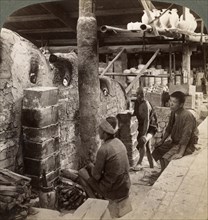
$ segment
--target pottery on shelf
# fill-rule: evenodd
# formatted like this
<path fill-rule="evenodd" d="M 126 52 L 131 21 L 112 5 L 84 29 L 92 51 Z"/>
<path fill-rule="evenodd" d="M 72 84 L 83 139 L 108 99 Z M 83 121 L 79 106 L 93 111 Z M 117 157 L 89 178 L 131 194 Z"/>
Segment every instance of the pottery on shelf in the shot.
<path fill-rule="evenodd" d="M 171 10 L 167 10 L 166 12 L 166 9 L 162 9 L 162 12 L 161 10 L 160 15 L 162 15 L 159 19 L 161 27 L 162 28 L 167 28 L 169 20 L 169 14 L 170 16 L 169 11 Z"/>
<path fill-rule="evenodd" d="M 179 16 L 177 12 L 177 9 L 173 9 L 169 11 L 169 21 L 168 26 L 171 28 L 177 28 L 179 23 Z"/>
<path fill-rule="evenodd" d="M 194 32 L 195 31 L 197 27 L 197 23 L 195 18 L 192 13 L 190 13 L 189 9 L 186 13 L 185 21 L 182 14 L 180 17 L 180 20 L 178 26 L 181 30 L 192 32 Z"/>

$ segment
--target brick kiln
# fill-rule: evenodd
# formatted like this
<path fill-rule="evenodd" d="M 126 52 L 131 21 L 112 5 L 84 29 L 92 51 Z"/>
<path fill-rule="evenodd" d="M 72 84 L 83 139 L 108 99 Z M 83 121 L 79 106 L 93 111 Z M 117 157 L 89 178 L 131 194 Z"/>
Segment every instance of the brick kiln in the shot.
<path fill-rule="evenodd" d="M 52 177 L 49 180 L 55 179 L 57 175 L 53 173 L 60 168 L 70 168 L 77 169 L 80 163 L 79 158 L 80 150 L 79 125 L 79 102 L 77 64 L 77 56 L 74 52 L 66 54 L 55 54 L 59 58 L 61 57 L 71 63 L 71 77 L 69 85 L 63 85 L 64 75 L 59 74 L 63 69 L 63 65 L 58 65 L 50 64 L 47 56 L 45 56 L 31 43 L 13 32 L 3 28 L 1 34 L 2 52 L 2 56 L 0 80 L 0 98 L 1 102 L 0 111 L 0 153 L 0 164 L 2 168 L 7 168 L 19 172 L 25 173 L 31 176 L 34 176 L 33 181 L 38 179 L 47 160 L 52 160 L 56 157 L 56 161 L 60 160 L 60 165 L 55 165 L 49 169 L 47 174 L 51 173 Z M 100 95 L 100 114 L 102 118 L 108 115 L 117 115 L 119 112 L 127 109 L 127 101 L 123 90 L 119 83 L 109 78 L 102 81 L 102 85 Z M 50 99 L 40 100 L 40 106 L 37 107 L 30 102 L 23 101 L 24 93 L 26 98 L 34 93 L 43 95 L 49 91 L 51 87 L 56 87 L 53 97 L 58 103 L 50 103 Z M 49 137 L 49 133 L 43 131 L 46 126 L 53 126 L 53 137 Z M 106 88 L 111 92 L 106 95 Z M 23 153 L 25 158 L 23 164 Z M 31 96 L 30 101 L 34 100 Z"/>

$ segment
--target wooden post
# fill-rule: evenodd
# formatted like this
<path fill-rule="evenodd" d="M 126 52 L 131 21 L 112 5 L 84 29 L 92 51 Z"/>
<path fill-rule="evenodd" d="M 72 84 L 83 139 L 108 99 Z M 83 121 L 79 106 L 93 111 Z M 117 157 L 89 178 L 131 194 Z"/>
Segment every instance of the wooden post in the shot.
<path fill-rule="evenodd" d="M 99 117 L 100 93 L 100 89 L 98 71 L 98 66 L 99 62 L 98 57 L 97 32 L 97 25 L 94 8 L 95 4 L 95 0 L 79 0 L 79 17 L 77 25 L 77 33 L 78 55 L 78 76 L 79 94 L 80 128 L 81 148 L 80 153 L 82 165 L 86 164 L 90 161 L 94 161 L 99 141 L 98 134 Z"/>
<path fill-rule="evenodd" d="M 174 79 L 173 81 L 172 70 L 172 46 L 170 42 L 169 47 L 169 77 L 170 75 L 169 82 L 171 84 L 173 84 Z"/>
<path fill-rule="evenodd" d="M 190 84 L 190 78 L 191 62 L 191 57 L 192 51 L 190 49 L 188 44 L 184 44 L 182 58 L 182 65 L 183 81 L 185 83 Z M 184 78 L 187 78 L 187 80 L 184 80 Z"/>

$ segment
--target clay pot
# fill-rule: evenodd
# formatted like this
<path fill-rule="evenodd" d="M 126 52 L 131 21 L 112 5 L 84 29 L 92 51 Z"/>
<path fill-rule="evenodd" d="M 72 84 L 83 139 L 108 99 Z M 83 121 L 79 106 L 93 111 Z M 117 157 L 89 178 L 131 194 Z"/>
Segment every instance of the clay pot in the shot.
<path fill-rule="evenodd" d="M 195 17 L 194 18 L 193 14 L 189 13 L 191 12 L 189 10 L 186 14 L 186 18 L 187 19 L 183 20 L 183 15 L 180 16 L 180 20 L 178 26 L 181 30 L 190 31 L 188 32 L 193 32 L 195 31 L 197 27 L 197 23 Z"/>
<path fill-rule="evenodd" d="M 144 12 L 142 18 L 141 19 L 142 23 L 147 24 L 145 25 L 149 24 L 149 19 L 145 10 L 142 11 Z"/>
<path fill-rule="evenodd" d="M 162 28 L 167 28 L 169 20 L 170 13 L 169 15 L 170 10 L 168 10 L 160 17 L 159 21 L 160 19 L 160 24 Z M 162 9 L 162 12 L 159 14 L 161 14 L 167 9 Z"/>
<path fill-rule="evenodd" d="M 156 9 L 153 9 L 152 15 L 152 19 L 154 19 L 160 16 L 160 10 Z M 158 19 L 154 21 L 154 24 L 158 27 L 160 27 L 161 26 L 160 21 L 159 19 Z"/>
<path fill-rule="evenodd" d="M 177 28 L 178 26 L 179 20 L 179 16 L 177 12 L 177 9 L 172 9 L 169 13 L 169 24 L 168 24 L 170 28 Z"/>

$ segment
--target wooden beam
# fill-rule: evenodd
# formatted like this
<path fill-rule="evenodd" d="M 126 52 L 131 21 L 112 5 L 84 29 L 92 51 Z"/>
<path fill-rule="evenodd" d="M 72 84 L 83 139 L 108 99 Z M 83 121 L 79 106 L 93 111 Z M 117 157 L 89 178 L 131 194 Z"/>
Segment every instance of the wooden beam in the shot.
<path fill-rule="evenodd" d="M 50 20 L 57 20 L 57 17 L 52 14 L 42 14 L 40 15 L 21 16 L 10 16 L 6 19 L 5 23 L 12 22 L 16 22 L 14 23 L 21 22 L 26 22 L 35 21 Z"/>
<path fill-rule="evenodd" d="M 48 41 L 48 45 L 50 46 L 51 45 L 77 45 L 77 39 L 39 39 L 35 41 L 38 43 L 40 43 L 44 41 Z"/>
<path fill-rule="evenodd" d="M 107 46 L 99 47 L 99 54 L 116 53 L 121 49 L 119 48 L 125 48 L 127 54 L 128 53 L 142 53 L 143 45 L 121 45 L 117 46 Z M 64 53 L 70 52 L 72 50 L 76 50 L 77 48 L 77 46 L 49 46 L 48 49 L 53 52 L 55 53 L 59 52 Z M 146 49 L 145 53 L 151 52 L 155 52 L 159 47 L 161 51 L 164 52 L 168 53 L 169 49 L 167 44 L 158 44 L 156 45 L 145 45 Z M 181 53 L 182 48 L 180 43 L 174 43 L 173 46 L 172 51 L 175 52 L 180 51 Z"/>
<path fill-rule="evenodd" d="M 74 31 L 71 29 L 73 28 L 67 27 L 63 28 L 53 28 L 37 29 L 21 29 L 17 30 L 18 33 L 31 34 L 35 34 L 50 33 L 63 33 L 70 32 Z"/>
<path fill-rule="evenodd" d="M 71 17 L 67 14 L 68 13 L 64 11 L 64 9 L 57 7 L 52 6 L 54 5 L 46 4 L 40 4 L 41 6 L 49 12 L 51 13 L 64 24 L 65 24 L 67 28 L 68 27 L 72 28 L 75 32 L 76 30 L 76 21 L 73 20 L 75 19 L 69 18 Z"/>
<path fill-rule="evenodd" d="M 124 51 L 125 50 L 123 47 L 122 49 L 116 56 L 108 65 L 100 75 L 101 75 L 101 76 L 105 74 L 112 65 L 120 56 Z"/>
<path fill-rule="evenodd" d="M 111 16 L 120 15 L 137 14 L 143 13 L 143 9 L 139 8 L 127 8 L 123 9 L 117 9 L 101 10 L 96 10 L 95 13 L 96 17 L 100 16 L 104 17 Z M 74 12 L 73 12 L 68 15 L 73 18 L 77 18 L 78 16 L 78 11 Z"/>
<path fill-rule="evenodd" d="M 128 86 L 125 90 L 127 94 L 128 94 L 131 89 L 133 86 L 138 80 L 141 76 L 146 70 L 156 57 L 160 50 L 159 48 L 153 55 L 150 59 L 140 71 L 135 78 Z"/>

